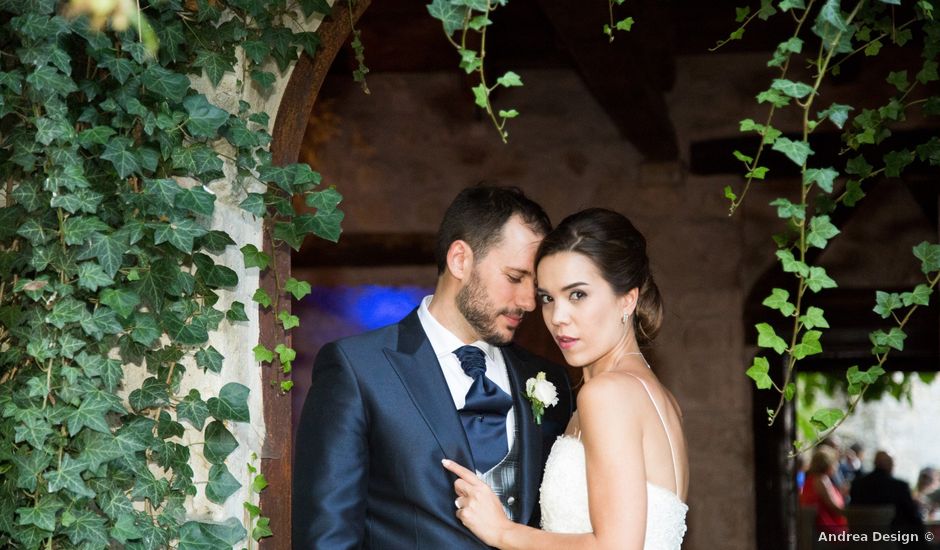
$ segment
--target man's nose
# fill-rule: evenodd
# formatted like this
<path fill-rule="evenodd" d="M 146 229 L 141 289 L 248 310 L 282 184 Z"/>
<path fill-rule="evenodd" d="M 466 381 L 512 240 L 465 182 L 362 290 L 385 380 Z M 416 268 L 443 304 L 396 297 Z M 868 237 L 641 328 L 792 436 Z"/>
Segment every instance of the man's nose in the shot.
<path fill-rule="evenodd" d="M 530 312 L 534 310 L 536 305 L 536 291 L 534 283 L 519 285 L 522 287 L 517 294 L 516 301 L 517 306 L 525 311 Z"/>

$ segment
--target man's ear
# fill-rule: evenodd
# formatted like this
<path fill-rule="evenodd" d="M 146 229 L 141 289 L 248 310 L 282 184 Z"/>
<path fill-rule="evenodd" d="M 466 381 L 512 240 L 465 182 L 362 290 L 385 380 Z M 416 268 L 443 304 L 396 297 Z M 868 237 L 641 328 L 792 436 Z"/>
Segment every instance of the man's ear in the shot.
<path fill-rule="evenodd" d="M 448 249 L 447 256 L 447 268 L 456 279 L 463 280 L 468 276 L 472 269 L 473 261 L 473 253 L 468 243 L 462 240 L 454 240 Z"/>

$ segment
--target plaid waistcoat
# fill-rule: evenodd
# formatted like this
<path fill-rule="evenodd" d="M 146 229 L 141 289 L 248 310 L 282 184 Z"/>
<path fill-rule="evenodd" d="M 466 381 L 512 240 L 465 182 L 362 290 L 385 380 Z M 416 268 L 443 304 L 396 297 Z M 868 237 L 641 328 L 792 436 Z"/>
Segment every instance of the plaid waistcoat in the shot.
<path fill-rule="evenodd" d="M 520 450 L 520 415 L 516 414 L 516 420 L 514 430 L 513 444 L 506 456 L 495 466 L 490 470 L 482 475 L 481 479 L 490 486 L 501 502 L 506 513 L 510 520 L 517 521 L 520 516 L 518 486 Z"/>

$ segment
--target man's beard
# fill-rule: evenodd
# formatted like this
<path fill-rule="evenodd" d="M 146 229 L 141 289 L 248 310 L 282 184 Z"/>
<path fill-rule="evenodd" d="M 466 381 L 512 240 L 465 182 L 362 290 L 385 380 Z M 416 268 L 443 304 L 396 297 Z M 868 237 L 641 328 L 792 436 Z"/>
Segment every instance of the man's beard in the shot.
<path fill-rule="evenodd" d="M 505 314 L 521 317 L 526 313 L 523 309 L 516 310 L 504 309 L 497 311 L 489 302 L 486 290 L 474 268 L 467 283 L 458 293 L 456 297 L 456 305 L 462 315 L 481 340 L 496 346 L 501 346 L 511 343 L 515 328 L 508 328 L 509 335 L 505 335 L 500 332 L 497 323 L 498 317 Z"/>

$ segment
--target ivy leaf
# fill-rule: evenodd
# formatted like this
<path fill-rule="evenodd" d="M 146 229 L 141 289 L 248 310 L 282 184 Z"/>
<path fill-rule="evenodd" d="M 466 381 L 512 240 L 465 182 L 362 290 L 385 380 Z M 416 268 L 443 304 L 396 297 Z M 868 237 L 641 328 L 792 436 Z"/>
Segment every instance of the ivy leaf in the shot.
<path fill-rule="evenodd" d="M 767 359 L 763 357 L 755 357 L 752 366 L 746 370 L 746 375 L 755 381 L 756 387 L 759 389 L 769 389 L 773 384 L 771 377 L 769 375 L 769 363 Z"/>
<path fill-rule="evenodd" d="M 299 317 L 291 314 L 286 311 L 281 311 L 278 315 L 278 319 L 281 321 L 285 331 L 294 328 L 298 327 L 300 324 Z"/>
<path fill-rule="evenodd" d="M 808 330 L 802 335 L 801 342 L 795 345 L 793 349 L 793 355 L 798 361 L 810 355 L 818 354 L 822 352 L 822 347 L 819 341 L 822 333 L 820 331 L 812 330 Z"/>
<path fill-rule="evenodd" d="M 187 209 L 195 214 L 200 214 L 206 216 L 211 216 L 214 210 L 215 195 L 207 191 L 204 186 L 197 186 L 189 189 L 182 189 L 176 198 L 176 206 Z"/>
<path fill-rule="evenodd" d="M 54 493 L 64 489 L 79 497 L 95 497 L 96 493 L 87 487 L 80 474 L 85 471 L 86 467 L 82 460 L 74 460 L 69 453 L 65 453 L 58 468 L 54 471 L 46 473 L 46 477 L 48 484 L 47 488 L 50 493 Z"/>
<path fill-rule="evenodd" d="M 145 346 L 150 346 L 162 335 L 162 331 L 159 326 L 155 318 L 150 314 L 137 313 L 134 317 L 134 323 L 131 332 L 131 337 L 133 341 Z"/>
<path fill-rule="evenodd" d="M 814 216 L 810 221 L 809 226 L 809 231 L 806 238 L 809 246 L 814 246 L 820 248 L 825 248 L 827 242 L 832 238 L 841 232 L 832 224 L 828 215 Z"/>
<path fill-rule="evenodd" d="M 177 420 L 181 421 L 185 420 L 191 424 L 196 429 L 201 431 L 206 420 L 209 416 L 209 410 L 206 404 L 201 398 L 199 391 L 195 389 L 191 389 L 188 395 L 181 400 L 176 406 Z"/>
<path fill-rule="evenodd" d="M 216 420 L 207 425 L 205 432 L 205 436 L 204 455 L 207 461 L 213 464 L 222 464 L 227 456 L 233 452 L 238 446 L 238 442 L 234 437 L 225 427 L 221 421 Z"/>
<path fill-rule="evenodd" d="M 794 218 L 801 221 L 805 218 L 805 214 L 806 206 L 802 204 L 793 204 L 789 199 L 779 198 L 771 202 L 770 205 L 777 207 L 777 216 L 784 219 Z"/>
<path fill-rule="evenodd" d="M 489 92 L 484 84 L 480 84 L 473 87 L 472 90 L 474 94 L 475 104 L 482 109 L 486 109 L 489 101 Z"/>
<path fill-rule="evenodd" d="M 758 346 L 773 349 L 776 353 L 781 354 L 787 349 L 787 345 L 785 341 L 777 335 L 772 327 L 766 323 L 761 323 L 756 325 L 759 334 L 758 341 Z"/>
<path fill-rule="evenodd" d="M 901 298 L 904 306 L 919 305 L 929 305 L 930 297 L 932 293 L 932 288 L 925 284 L 919 284 L 914 288 L 913 292 L 906 292 L 901 294 Z"/>
<path fill-rule="evenodd" d="M 828 430 L 844 417 L 844 412 L 840 409 L 830 408 L 826 408 L 816 411 L 811 417 L 810 422 L 820 431 Z"/>
<path fill-rule="evenodd" d="M 221 371 L 225 357 L 212 346 L 208 346 L 207 348 L 199 350 L 195 355 L 196 362 L 199 367 L 212 372 L 217 373 Z"/>
<path fill-rule="evenodd" d="M 809 272 L 809 267 L 803 262 L 796 260 L 792 252 L 788 250 L 777 250 L 776 255 L 781 262 L 784 271 L 790 273 L 797 273 L 802 277 L 808 276 Z"/>
<path fill-rule="evenodd" d="M 186 75 L 171 71 L 156 63 L 147 64 L 147 67 L 142 74 L 142 83 L 148 90 L 154 93 L 157 97 L 169 99 L 171 101 L 178 102 L 182 101 L 190 86 L 190 82 Z"/>
<path fill-rule="evenodd" d="M 219 128 L 228 120 L 229 116 L 228 112 L 209 103 L 205 96 L 201 94 L 188 96 L 183 102 L 183 105 L 189 115 L 186 126 L 193 137 L 200 138 L 213 138 L 217 136 Z"/>
<path fill-rule="evenodd" d="M 270 89 L 276 81 L 276 77 L 273 73 L 256 69 L 252 69 L 250 73 L 251 79 L 259 85 L 264 90 Z"/>
<path fill-rule="evenodd" d="M 142 531 L 136 526 L 135 518 L 133 514 L 129 515 L 123 514 L 117 517 L 115 522 L 110 531 L 110 536 L 122 544 L 126 545 L 129 541 L 141 538 L 143 535 Z"/>
<path fill-rule="evenodd" d="M 218 420 L 230 420 L 240 422 L 250 422 L 250 415 L 247 401 L 249 394 L 249 390 L 246 386 L 233 382 L 224 385 L 220 391 L 218 398 L 210 398 L 207 402 L 208 408 L 211 415 Z"/>
<path fill-rule="evenodd" d="M 940 270 L 940 244 L 932 244 L 924 240 L 913 248 L 913 253 L 916 258 L 921 260 L 921 268 L 923 273 L 927 275 Z"/>
<path fill-rule="evenodd" d="M 226 313 L 226 319 L 231 322 L 241 322 L 248 321 L 248 317 L 245 311 L 245 307 L 243 303 L 238 301 L 233 301 L 229 309 Z"/>
<path fill-rule="evenodd" d="M 98 307 L 89 315 L 84 317 L 81 322 L 81 326 L 85 333 L 99 341 L 105 335 L 117 334 L 123 332 L 123 327 L 117 319 L 116 312 L 109 307 Z"/>
<path fill-rule="evenodd" d="M 312 233 L 319 237 L 334 243 L 338 241 L 342 231 L 341 227 L 341 223 L 344 218 L 344 212 L 337 210 L 331 212 L 319 211 L 314 215 L 306 214 L 299 216 L 295 218 L 296 230 L 302 234 Z"/>
<path fill-rule="evenodd" d="M 62 96 L 67 95 L 78 90 L 78 88 L 72 79 L 59 71 L 54 67 L 46 65 L 39 67 L 26 77 L 26 81 L 34 90 L 40 94 L 47 95 Z"/>
<path fill-rule="evenodd" d="M 787 402 L 791 401 L 795 395 L 796 391 L 796 384 L 790 381 L 785 388 L 784 392 L 784 396 Z"/>
<path fill-rule="evenodd" d="M 138 158 L 130 148 L 133 143 L 129 138 L 120 137 L 113 137 L 108 143 L 100 157 L 111 162 L 120 177 L 125 178 L 132 174 L 140 171 L 141 167 L 139 163 Z"/>
<path fill-rule="evenodd" d="M 171 339 L 180 344 L 185 345 L 199 345 L 205 343 L 208 339 L 208 330 L 194 321 L 188 323 L 177 314 L 173 312 L 168 311 L 161 317 L 161 322 L 166 332 Z"/>
<path fill-rule="evenodd" d="M 266 210 L 264 202 L 264 197 L 262 194 L 254 193 L 248 193 L 247 197 L 239 204 L 240 208 L 258 217 L 264 217 Z"/>
<path fill-rule="evenodd" d="M 169 388 L 166 383 L 153 377 L 145 379 L 140 388 L 131 392 L 128 398 L 128 402 L 135 411 L 164 406 L 169 402 Z"/>
<path fill-rule="evenodd" d="M 231 70 L 234 64 L 234 58 L 230 59 L 226 56 L 219 53 L 203 49 L 198 49 L 192 66 L 203 68 L 207 76 L 214 87 L 217 87 L 226 72 Z"/>
<path fill-rule="evenodd" d="M 249 40 L 242 43 L 242 47 L 246 56 L 256 65 L 262 65 L 266 59 L 270 54 L 270 47 L 262 40 Z M 308 16 L 310 14 L 304 14 Z"/>
<path fill-rule="evenodd" d="M 272 303 L 271 299 L 267 292 L 261 288 L 258 288 L 252 296 L 252 300 L 257 303 L 263 307 L 270 307 Z"/>
<path fill-rule="evenodd" d="M 836 282 L 828 276 L 824 268 L 816 266 L 809 268 L 808 275 L 806 282 L 809 289 L 814 292 L 818 292 L 825 288 L 836 288 L 837 286 Z"/>
<path fill-rule="evenodd" d="M 788 301 L 789 296 L 789 292 L 785 290 L 777 288 L 774 288 L 771 295 L 766 298 L 761 304 L 772 309 L 778 310 L 786 317 L 791 316 L 795 311 L 795 306 Z"/>
<path fill-rule="evenodd" d="M 823 111 L 816 113 L 820 120 L 828 118 L 837 128 L 842 129 L 848 118 L 849 111 L 855 109 L 848 105 L 833 103 L 830 107 Z"/>
<path fill-rule="evenodd" d="M 804 0 L 781 0 L 778 5 L 779 9 L 784 12 L 793 9 L 805 9 L 805 5 Z"/>
<path fill-rule="evenodd" d="M 507 87 L 522 86 L 523 84 L 520 77 L 517 73 L 511 71 L 507 71 L 504 75 L 498 78 L 497 82 L 500 86 Z"/>
<path fill-rule="evenodd" d="M 100 302 L 112 308 L 119 315 L 124 318 L 129 318 L 136 308 L 140 303 L 140 297 L 136 292 L 123 288 L 118 289 L 107 289 L 101 292 L 99 298 Z"/>
<path fill-rule="evenodd" d="M 41 450 L 47 437 L 53 433 L 50 422 L 37 410 L 27 409 L 16 419 L 20 422 L 15 426 L 14 442 L 18 443 L 25 441 L 37 450 Z"/>
<path fill-rule="evenodd" d="M 180 527 L 179 536 L 178 550 L 211 550 L 223 548 L 230 548 L 246 537 L 247 533 L 238 520 L 234 518 L 230 518 L 223 523 L 219 524 L 201 523 L 189 520 Z"/>
<path fill-rule="evenodd" d="M 910 86 L 906 70 L 902 71 L 890 72 L 886 80 L 890 84 L 894 85 L 898 91 L 903 92 Z"/>
<path fill-rule="evenodd" d="M 775 79 L 772 84 L 771 88 L 780 92 L 787 96 L 797 99 L 800 99 L 808 95 L 813 92 L 813 87 L 801 82 L 795 82 L 785 79 Z"/>
<path fill-rule="evenodd" d="M 106 274 L 100 265 L 94 262 L 84 262 L 79 264 L 78 277 L 78 285 L 82 288 L 95 292 L 101 287 L 106 287 L 114 284 L 114 280 Z"/>
<path fill-rule="evenodd" d="M 823 316 L 824 312 L 822 309 L 811 305 L 807 310 L 805 314 L 799 317 L 799 322 L 803 324 L 804 327 L 808 329 L 821 328 L 828 328 L 830 326 Z"/>
<path fill-rule="evenodd" d="M 77 409 L 69 409 L 65 416 L 69 435 L 74 436 L 84 427 L 106 434 L 110 434 L 110 428 L 106 420 L 106 414 L 111 410 L 111 405 L 104 401 L 96 400 L 86 400 L 81 403 Z"/>
<path fill-rule="evenodd" d="M 759 93 L 756 97 L 758 103 L 770 103 L 778 108 L 783 107 L 789 104 L 790 98 L 775 89 L 772 88 Z"/>
<path fill-rule="evenodd" d="M 837 171 L 830 167 L 831 168 L 813 169 L 807 169 L 804 175 L 804 183 L 808 185 L 809 184 L 815 183 L 824 191 L 828 193 L 832 193 L 834 180 L 839 175 Z"/>
<path fill-rule="evenodd" d="M 875 365 L 865 371 L 860 371 L 857 366 L 850 367 L 846 373 L 846 377 L 849 382 L 853 384 L 871 384 L 876 382 L 878 378 L 887 372 L 882 367 Z"/>
<path fill-rule="evenodd" d="M 931 60 L 925 60 L 922 68 L 915 76 L 916 80 L 922 84 L 926 84 L 940 79 L 940 74 L 938 74 L 938 62 Z"/>
<path fill-rule="evenodd" d="M 292 294 L 296 300 L 300 300 L 311 292 L 311 285 L 305 281 L 301 281 L 292 277 L 284 284 L 284 290 Z"/>
<path fill-rule="evenodd" d="M 83 244 L 92 234 L 108 230 L 110 227 L 95 216 L 74 216 L 67 219 L 63 222 L 62 232 L 65 243 L 69 245 L 76 245 Z"/>
<path fill-rule="evenodd" d="M 181 219 L 170 223 L 162 224 L 155 224 L 156 228 L 154 234 L 154 244 L 158 245 L 167 242 L 182 252 L 189 254 L 193 251 L 193 242 L 194 238 L 202 236 L 206 234 L 207 230 L 193 220 L 189 219 Z"/>
<path fill-rule="evenodd" d="M 19 516 L 17 525 L 35 525 L 37 528 L 52 532 L 56 529 L 56 520 L 57 512 L 64 506 L 59 498 L 54 495 L 42 495 L 33 507 L 22 507 L 17 509 L 16 512 Z"/>
<path fill-rule="evenodd" d="M 308 193 L 305 197 L 305 205 L 315 208 L 319 211 L 326 213 L 334 211 L 343 198 L 341 194 L 333 187 L 320 191 Z"/>
<path fill-rule="evenodd" d="M 906 149 L 899 151 L 893 151 L 884 155 L 885 169 L 885 175 L 888 177 L 900 177 L 902 170 L 914 160 L 914 153 Z"/>
<path fill-rule="evenodd" d="M 272 362 L 274 358 L 274 353 L 262 344 L 259 344 L 253 348 L 254 357 L 257 362 Z"/>
<path fill-rule="evenodd" d="M 245 267 L 248 268 L 256 267 L 262 270 L 266 269 L 270 262 L 270 256 L 258 250 L 256 246 L 252 244 L 247 244 L 240 249 L 242 253 Z"/>
<path fill-rule="evenodd" d="M 874 353 L 884 353 L 889 347 L 899 351 L 903 351 L 905 341 L 907 336 L 905 332 L 898 327 L 893 327 L 887 333 L 882 330 L 873 331 L 869 335 L 870 340 L 876 347 Z"/>
<path fill-rule="evenodd" d="M 450 37 L 454 32 L 463 27 L 463 23 L 469 10 L 466 6 L 456 4 L 448 0 L 432 0 L 427 7 L 428 11 L 432 17 L 441 21 L 443 25 L 445 34 Z"/>
<path fill-rule="evenodd" d="M 773 144 L 772 149 L 784 154 L 793 162 L 798 166 L 803 166 L 806 162 L 808 156 L 814 154 L 808 143 L 801 141 L 794 141 L 784 137 L 779 137 Z"/>
<path fill-rule="evenodd" d="M 231 474 L 224 464 L 213 464 L 209 471 L 208 478 L 208 483 L 205 490 L 206 496 L 210 501 L 220 505 L 226 503 L 224 502 L 242 486 Z"/>
<path fill-rule="evenodd" d="M 87 314 L 86 305 L 71 297 L 67 297 L 60 300 L 54 305 L 52 310 L 46 317 L 46 322 L 52 324 L 57 328 L 62 329 L 67 324 L 81 321 Z"/>
<path fill-rule="evenodd" d="M 99 233 L 94 233 L 89 236 L 89 241 L 87 249 L 78 257 L 79 260 L 90 259 L 96 259 L 106 274 L 113 279 L 123 263 L 123 255 L 129 248 L 126 242 L 122 239 L 113 235 L 106 235 Z"/>
<path fill-rule="evenodd" d="M 882 291 L 876 291 L 876 305 L 873 309 L 874 312 L 878 314 L 883 318 L 887 318 L 891 316 L 892 311 L 901 307 L 902 307 L 902 299 L 900 293 L 890 293 Z"/>

